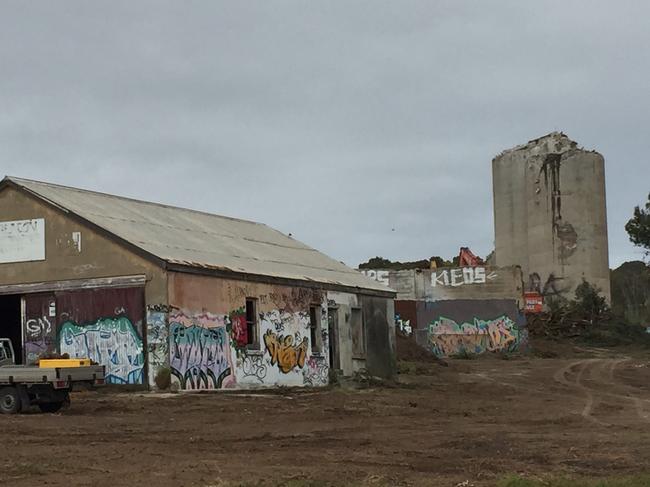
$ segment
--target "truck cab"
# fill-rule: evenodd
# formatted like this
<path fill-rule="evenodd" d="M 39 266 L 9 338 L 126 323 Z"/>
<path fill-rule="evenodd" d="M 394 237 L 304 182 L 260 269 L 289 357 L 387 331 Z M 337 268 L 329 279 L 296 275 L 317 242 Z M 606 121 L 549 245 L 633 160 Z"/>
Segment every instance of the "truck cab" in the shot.
<path fill-rule="evenodd" d="M 10 339 L 4 338 L 0 338 L 0 366 L 15 365 L 15 356 L 12 343 Z"/>

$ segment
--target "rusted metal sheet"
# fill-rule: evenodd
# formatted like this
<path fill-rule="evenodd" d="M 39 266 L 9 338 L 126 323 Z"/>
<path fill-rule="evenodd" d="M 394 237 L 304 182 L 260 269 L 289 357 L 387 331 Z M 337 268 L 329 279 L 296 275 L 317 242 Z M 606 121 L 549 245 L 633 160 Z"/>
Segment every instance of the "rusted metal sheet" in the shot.
<path fill-rule="evenodd" d="M 9 285 L 0 286 L 0 295 L 37 293 L 79 289 L 83 289 L 140 287 L 145 285 L 146 279 L 146 275 L 135 275 L 133 276 L 124 276 L 90 279 L 68 280 L 25 284 Z"/>
<path fill-rule="evenodd" d="M 24 300 L 23 339 L 23 346 L 25 361 L 26 364 L 35 364 L 41 356 L 52 353 L 56 351 L 56 327 L 57 323 L 56 308 L 56 299 L 54 294 L 49 293 L 47 294 L 34 294 L 25 296 Z"/>
<path fill-rule="evenodd" d="M 144 302 L 144 288 L 120 288 L 118 289 L 91 289 L 57 292 L 56 297 L 58 332 L 58 348 L 61 353 L 67 353 L 73 358 L 89 358 L 106 367 L 106 382 L 120 384 L 143 384 L 145 375 L 144 345 L 143 336 Z"/>

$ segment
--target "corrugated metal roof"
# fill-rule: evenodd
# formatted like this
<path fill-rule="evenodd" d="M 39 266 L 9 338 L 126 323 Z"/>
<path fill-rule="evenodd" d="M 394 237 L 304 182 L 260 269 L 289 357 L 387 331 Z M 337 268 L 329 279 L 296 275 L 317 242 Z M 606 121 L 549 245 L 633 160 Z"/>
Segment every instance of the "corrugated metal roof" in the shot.
<path fill-rule="evenodd" d="M 199 268 L 213 269 L 345 286 L 386 292 L 391 290 L 379 283 L 366 277 L 357 271 L 290 237 L 264 224 L 191 210 L 42 182 L 10 177 L 6 177 L 5 181 L 10 181 L 35 195 L 71 212 L 141 249 L 169 263 Z"/>

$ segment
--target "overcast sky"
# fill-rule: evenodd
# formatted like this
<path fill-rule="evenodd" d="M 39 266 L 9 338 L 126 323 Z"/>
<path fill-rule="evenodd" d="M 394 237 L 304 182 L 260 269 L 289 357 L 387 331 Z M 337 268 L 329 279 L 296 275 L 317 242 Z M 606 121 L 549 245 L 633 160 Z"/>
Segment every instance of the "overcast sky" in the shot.
<path fill-rule="evenodd" d="M 559 129 L 587 148 L 599 150 L 606 159 L 611 266 L 643 255 L 629 243 L 623 227 L 635 205 L 645 202 L 650 188 L 650 2 L 644 1 L 337 1 L 75 1 L 35 2 L 0 0 L 0 173 L 70 185 L 265 222 L 353 266 L 375 255 L 404 260 L 456 255 L 461 244 L 484 256 L 493 248 L 491 160 L 499 151 Z"/>

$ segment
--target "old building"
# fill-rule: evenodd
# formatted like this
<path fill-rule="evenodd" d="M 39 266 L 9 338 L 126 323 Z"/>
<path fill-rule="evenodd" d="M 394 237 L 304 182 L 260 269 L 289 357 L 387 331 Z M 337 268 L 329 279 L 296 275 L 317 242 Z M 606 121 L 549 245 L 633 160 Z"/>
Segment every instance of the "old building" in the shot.
<path fill-rule="evenodd" d="M 365 275 L 397 291 L 395 306 L 397 327 L 404 334 L 413 337 L 419 345 L 440 356 L 449 356 L 465 352 L 472 354 L 501 351 L 516 351 L 527 344 L 527 333 L 523 311 L 522 273 L 519 267 L 499 268 L 482 265 L 427 269 L 390 270 L 386 269 L 362 270 Z"/>
<path fill-rule="evenodd" d="M 111 383 L 155 385 L 171 375 L 171 386 L 182 390 L 276 386 L 327 385 L 331 368 L 347 375 L 365 367 L 372 375 L 389 376 L 394 372 L 394 292 L 323 254 L 263 224 L 51 184 L 6 177 L 0 184 L 0 334 L 11 338 L 21 363 L 34 363 L 40 355 L 55 352 L 88 357 L 105 366 Z"/>
<path fill-rule="evenodd" d="M 539 293 L 547 300 L 557 296 L 572 298 L 576 288 L 584 279 L 600 288 L 609 300 L 610 294 L 604 160 L 598 152 L 584 150 L 562 133 L 555 132 L 502 153 L 492 161 L 495 228 L 495 263 L 499 266 L 519 265 L 523 269 L 526 291 Z"/>

